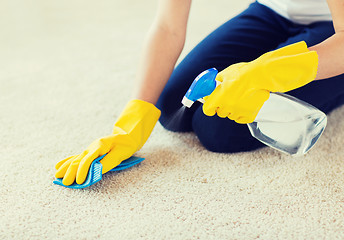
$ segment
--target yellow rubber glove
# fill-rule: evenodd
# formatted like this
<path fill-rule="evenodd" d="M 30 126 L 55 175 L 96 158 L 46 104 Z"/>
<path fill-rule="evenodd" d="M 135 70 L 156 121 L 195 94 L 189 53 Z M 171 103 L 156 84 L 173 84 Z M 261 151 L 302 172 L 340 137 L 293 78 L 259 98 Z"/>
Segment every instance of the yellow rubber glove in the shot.
<path fill-rule="evenodd" d="M 252 62 L 234 64 L 223 70 L 217 75 L 216 80 L 222 82 L 205 100 L 203 107 L 204 115 L 213 116 L 216 112 L 219 117 L 225 118 L 226 117 L 239 123 L 250 123 L 254 121 L 260 109 L 269 97 L 270 92 L 286 92 L 303 86 L 315 79 L 317 71 L 318 61 L 318 54 L 314 51 L 309 51 L 305 42 L 302 41 L 264 54 Z"/>
<path fill-rule="evenodd" d="M 58 178 L 63 178 L 63 185 L 71 185 L 76 180 L 76 184 L 82 184 L 85 180 L 87 176 L 89 168 L 94 159 L 107 153 L 107 155 L 100 161 L 103 166 L 102 173 L 104 174 L 118 165 L 124 160 L 127 159 L 143 146 L 150 135 L 154 127 L 160 116 L 160 110 L 156 108 L 153 104 L 140 100 L 131 100 L 127 105 L 115 124 L 111 135 L 98 139 L 91 143 L 87 149 L 79 155 L 72 156 L 61 161 L 55 165 L 56 170 L 55 177 Z"/>

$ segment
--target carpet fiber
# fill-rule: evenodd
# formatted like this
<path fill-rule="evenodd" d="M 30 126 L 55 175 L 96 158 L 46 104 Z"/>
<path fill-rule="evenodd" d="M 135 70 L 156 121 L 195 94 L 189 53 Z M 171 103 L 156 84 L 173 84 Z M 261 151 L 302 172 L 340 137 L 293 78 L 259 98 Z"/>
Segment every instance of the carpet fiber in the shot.
<path fill-rule="evenodd" d="M 248 153 L 220 154 L 209 152 L 203 148 L 193 133 L 179 134 L 166 131 L 158 124 L 148 142 L 136 155 L 147 159 L 139 165 L 125 171 L 106 174 L 101 182 L 84 190 L 71 190 L 52 184 L 55 163 L 68 156 L 79 153 L 96 138 L 109 134 L 116 119 L 131 95 L 134 84 L 134 79 L 143 40 L 153 18 L 156 8 L 156 1 L 130 0 L 126 1 L 112 0 L 97 1 L 85 0 L 66 1 L 38 0 L 34 1 L 13 0 L 2 1 L 0 11 L 0 134 L 1 138 L 0 147 L 0 239 L 344 239 L 344 162 L 343 158 L 344 152 L 344 107 L 330 113 L 326 131 L 315 147 L 304 157 L 294 158 L 267 148 Z M 193 3 L 184 55 L 207 34 L 223 22 L 238 13 L 248 5 L 249 1 L 220 0 L 216 1 L 197 0 Z"/>

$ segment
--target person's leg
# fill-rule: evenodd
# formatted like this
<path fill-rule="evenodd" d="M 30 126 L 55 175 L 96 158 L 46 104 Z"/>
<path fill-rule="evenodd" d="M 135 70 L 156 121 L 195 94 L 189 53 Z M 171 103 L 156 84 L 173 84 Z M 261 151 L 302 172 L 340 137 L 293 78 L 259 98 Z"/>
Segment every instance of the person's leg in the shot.
<path fill-rule="evenodd" d="M 308 26 L 294 24 L 276 14 L 264 6 L 254 3 L 246 11 L 224 24 L 205 39 L 187 56 L 175 70 L 160 99 L 158 105 L 162 112 L 162 117 L 160 121 L 165 128 L 176 131 L 194 131 L 203 145 L 209 150 L 217 152 L 229 152 L 248 151 L 265 146 L 251 136 L 246 125 L 238 124 L 228 119 L 223 119 L 216 116 L 208 117 L 204 115 L 199 104 L 185 111 L 177 125 L 173 124 L 166 126 L 173 119 L 173 115 L 181 106 L 180 101 L 193 80 L 203 70 L 216 66 L 220 71 L 233 63 L 244 61 L 250 61 L 271 50 L 303 40 L 307 42 L 309 46 L 319 43 L 333 34 L 332 23 L 328 22 L 315 23 Z M 343 89 L 342 75 L 328 80 L 313 82 L 303 87 L 288 93 L 313 105 L 326 112 L 344 103 L 344 95 L 337 89 Z"/>
<path fill-rule="evenodd" d="M 207 128 L 203 129 L 203 120 L 213 127 L 217 127 L 218 122 L 223 120 L 216 117 L 207 119 L 203 116 L 197 121 L 199 114 L 194 118 L 195 111 L 200 108 L 200 103 L 195 103 L 191 108 L 179 113 L 178 110 L 182 107 L 181 100 L 196 76 L 203 71 L 209 68 L 215 67 L 220 71 L 234 63 L 245 61 L 250 61 L 258 57 L 262 54 L 277 47 L 279 43 L 285 41 L 288 36 L 284 29 L 287 29 L 288 21 L 281 21 L 282 18 L 270 9 L 258 3 L 252 3 L 249 8 L 237 16 L 222 25 L 208 36 L 194 48 L 176 68 L 171 76 L 158 101 L 157 106 L 161 111 L 160 123 L 166 128 L 173 131 L 195 131 L 197 135 L 208 135 L 202 131 L 207 132 Z M 220 128 L 227 132 L 237 135 L 244 136 L 250 136 L 246 125 L 231 123 L 228 119 L 224 121 Z M 224 126 L 229 126 L 225 129 L 221 128 Z M 215 131 L 211 130 L 209 132 L 212 133 Z M 238 127 L 238 132 L 235 131 Z"/>
<path fill-rule="evenodd" d="M 344 74 L 338 76 L 322 80 L 314 81 L 300 88 L 287 92 L 287 94 L 294 96 L 316 107 L 322 111 L 328 113 L 332 110 L 344 104 Z M 312 46 L 317 44 L 323 41 L 329 37 L 334 34 L 334 30 L 332 22 L 317 22 L 306 27 L 299 33 L 295 35 L 279 45 L 278 48 L 303 40 L 307 43 L 308 46 Z"/>

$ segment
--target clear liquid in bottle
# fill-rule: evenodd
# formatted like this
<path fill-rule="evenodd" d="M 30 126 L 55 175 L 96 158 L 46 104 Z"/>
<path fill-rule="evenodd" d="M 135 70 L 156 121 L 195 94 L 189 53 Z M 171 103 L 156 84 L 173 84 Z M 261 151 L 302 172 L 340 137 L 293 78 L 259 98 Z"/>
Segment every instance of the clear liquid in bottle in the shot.
<path fill-rule="evenodd" d="M 310 104 L 288 95 L 279 93 L 271 93 L 269 99 L 264 104 L 253 123 L 247 124 L 252 135 L 253 136 L 265 144 L 282 152 L 293 155 L 302 155 L 307 153 L 315 144 L 325 129 L 327 122 L 327 118 L 325 114 Z"/>

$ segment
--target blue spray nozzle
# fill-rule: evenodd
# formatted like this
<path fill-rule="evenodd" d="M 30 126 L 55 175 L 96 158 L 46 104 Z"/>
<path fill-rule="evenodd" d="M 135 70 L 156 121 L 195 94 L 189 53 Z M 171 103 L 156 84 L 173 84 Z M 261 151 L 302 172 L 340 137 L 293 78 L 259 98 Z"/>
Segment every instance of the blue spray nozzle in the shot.
<path fill-rule="evenodd" d="M 203 102 L 203 97 L 210 95 L 214 90 L 216 88 L 217 84 L 215 80 L 217 73 L 218 75 L 218 71 L 215 67 L 210 69 L 206 70 L 199 74 L 195 79 L 188 90 L 183 98 L 182 103 L 183 105 L 190 108 L 195 101 L 199 101 Z"/>

